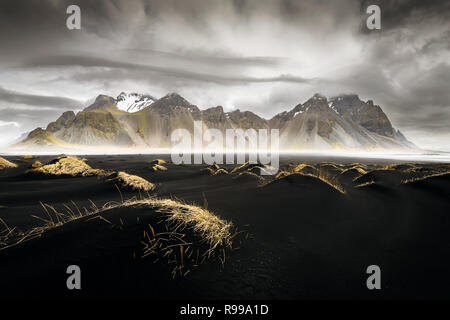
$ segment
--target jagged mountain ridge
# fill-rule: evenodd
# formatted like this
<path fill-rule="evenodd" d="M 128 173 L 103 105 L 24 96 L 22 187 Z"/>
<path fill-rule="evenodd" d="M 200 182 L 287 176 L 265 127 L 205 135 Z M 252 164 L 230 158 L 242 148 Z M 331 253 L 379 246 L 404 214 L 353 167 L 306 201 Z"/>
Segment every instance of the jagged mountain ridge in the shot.
<path fill-rule="evenodd" d="M 146 98 L 136 105 L 131 104 L 133 112 L 127 112 L 118 107 L 128 95 L 122 92 L 116 99 L 100 94 L 92 104 L 77 114 L 71 111 L 64 112 L 56 121 L 49 124 L 45 130 L 40 128 L 31 132 L 28 137 L 16 146 L 34 145 L 43 146 L 61 145 L 84 146 L 98 146 L 160 148 L 169 148 L 171 133 L 176 129 L 182 128 L 194 132 L 194 121 L 202 121 L 204 128 L 215 128 L 225 133 L 226 129 L 238 128 L 245 129 L 280 129 L 280 149 L 318 149 L 322 150 L 335 149 L 362 149 L 366 150 L 383 149 L 410 149 L 416 147 L 404 137 L 402 133 L 394 128 L 386 115 L 378 105 L 374 105 L 371 100 L 364 102 L 356 95 L 340 95 L 329 100 L 320 94 L 316 94 L 304 103 L 299 104 L 289 111 L 282 112 L 267 120 L 249 111 L 234 110 L 226 113 L 221 106 L 201 110 L 176 93 L 171 93 L 146 105 L 150 101 Z M 133 94 L 130 101 L 149 96 Z"/>

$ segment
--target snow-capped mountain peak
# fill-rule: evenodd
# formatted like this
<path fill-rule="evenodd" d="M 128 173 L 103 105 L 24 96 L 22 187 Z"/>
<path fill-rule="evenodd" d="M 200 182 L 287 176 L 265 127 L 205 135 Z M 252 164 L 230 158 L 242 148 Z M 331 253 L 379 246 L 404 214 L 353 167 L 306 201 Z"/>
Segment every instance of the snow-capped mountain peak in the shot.
<path fill-rule="evenodd" d="M 122 92 L 116 99 L 116 104 L 119 109 L 129 112 L 135 112 L 139 111 L 144 108 L 156 101 L 157 99 L 152 96 L 135 93 L 129 93 Z"/>

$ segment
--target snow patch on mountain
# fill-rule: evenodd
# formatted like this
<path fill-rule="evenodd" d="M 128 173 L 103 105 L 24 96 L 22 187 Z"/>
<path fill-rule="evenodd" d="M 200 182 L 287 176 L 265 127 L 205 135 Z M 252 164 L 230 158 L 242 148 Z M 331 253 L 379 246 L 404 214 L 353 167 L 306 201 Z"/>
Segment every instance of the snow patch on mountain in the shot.
<path fill-rule="evenodd" d="M 116 104 L 119 109 L 129 112 L 135 112 L 139 111 L 148 106 L 157 100 L 157 99 L 152 96 L 135 93 L 128 93 L 122 92 L 116 99 Z"/>

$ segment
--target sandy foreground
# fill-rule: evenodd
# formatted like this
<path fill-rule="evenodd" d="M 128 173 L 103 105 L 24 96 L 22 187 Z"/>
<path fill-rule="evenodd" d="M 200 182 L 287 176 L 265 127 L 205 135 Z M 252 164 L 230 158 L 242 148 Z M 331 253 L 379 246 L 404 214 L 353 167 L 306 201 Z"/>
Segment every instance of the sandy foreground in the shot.
<path fill-rule="evenodd" d="M 203 299 L 396 298 L 425 298 L 448 297 L 450 258 L 450 165 L 442 163 L 407 163 L 403 161 L 344 159 L 286 156 L 281 159 L 281 173 L 276 179 L 272 176 L 261 177 L 256 170 L 249 167 L 231 173 L 237 165 L 225 165 L 209 170 L 207 165 L 173 165 L 167 155 L 113 155 L 109 156 L 84 156 L 89 167 L 110 172 L 122 171 L 142 178 L 154 185 L 154 189 L 148 192 L 124 187 L 108 176 L 56 176 L 31 174 L 27 172 L 37 160 L 44 165 L 56 156 L 39 156 L 26 160 L 19 156 L 4 157 L 19 167 L 0 170 L 0 217 L 4 223 L 0 228 L 3 239 L 0 243 L 0 297 L 152 297 L 162 299 Z M 232 246 L 218 249 L 209 259 L 195 259 L 196 250 L 205 251 L 205 239 L 189 230 L 175 230 L 187 236 L 181 240 L 188 244 L 182 249 L 179 241 L 173 248 L 164 248 L 175 261 L 162 256 L 161 252 L 147 254 L 149 243 L 154 244 L 152 232 L 164 234 L 164 214 L 156 208 L 143 205 L 122 205 L 133 197 L 137 201 L 151 197 L 174 200 L 206 209 L 225 222 L 232 223 Z M 66 267 L 77 264 L 82 269 L 82 291 L 69 291 L 66 287 Z M 382 290 L 368 291 L 366 285 L 366 267 L 375 264 L 381 267 L 382 274 Z M 87 212 L 91 214 L 66 222 L 54 212 L 67 215 Z M 168 170 L 154 169 L 156 157 L 167 162 L 159 164 Z M 23 238 L 31 230 L 36 230 L 30 238 Z M 45 228 L 53 218 L 53 227 Z"/>

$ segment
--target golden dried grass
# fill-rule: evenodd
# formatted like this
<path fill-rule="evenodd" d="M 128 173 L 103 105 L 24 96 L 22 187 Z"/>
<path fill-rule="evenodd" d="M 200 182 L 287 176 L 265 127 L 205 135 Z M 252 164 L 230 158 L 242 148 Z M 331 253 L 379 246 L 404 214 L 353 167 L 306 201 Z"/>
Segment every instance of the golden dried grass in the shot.
<path fill-rule="evenodd" d="M 0 251 L 23 242 L 40 237 L 47 231 L 61 226 L 69 222 L 83 218 L 98 219 L 111 223 L 108 219 L 108 211 L 123 208 L 149 208 L 154 212 L 162 214 L 162 220 L 157 225 L 166 227 L 162 232 L 158 232 L 149 224 L 149 230 L 144 230 L 144 241 L 140 241 L 144 245 L 142 258 L 151 255 L 161 258 L 166 258 L 169 264 L 176 263 L 172 271 L 174 278 L 177 274 L 184 275 L 190 272 L 189 267 L 196 267 L 211 256 L 218 257 L 223 264 L 225 260 L 225 249 L 231 249 L 233 240 L 240 232 L 233 233 L 233 224 L 220 218 L 206 208 L 202 208 L 193 204 L 188 204 L 179 200 L 149 197 L 141 199 L 134 198 L 120 202 L 109 202 L 99 208 L 91 201 L 90 209 L 84 208 L 81 211 L 73 201 L 68 205 L 64 205 L 65 213 L 59 211 L 51 205 L 40 203 L 46 214 L 42 217 L 32 216 L 44 222 L 42 226 L 36 227 L 26 232 L 20 232 L 8 226 L 0 218 Z M 120 218 L 122 225 L 124 221 Z"/>
<path fill-rule="evenodd" d="M 341 185 L 337 176 L 333 175 L 328 171 L 322 168 L 318 170 L 317 174 L 310 174 L 308 175 L 314 176 L 318 178 L 322 181 L 326 183 L 334 188 L 338 191 L 343 194 L 347 194 L 345 190 Z"/>
<path fill-rule="evenodd" d="M 174 224 L 176 230 L 183 230 L 187 228 L 192 229 L 198 235 L 208 244 L 210 252 L 220 246 L 226 247 L 231 245 L 231 233 L 232 223 L 221 219 L 210 211 L 195 205 L 182 202 L 178 200 L 169 199 L 147 198 L 147 199 L 131 201 L 122 205 L 129 206 L 137 206 L 141 205 L 150 207 L 156 211 L 167 215 L 167 221 Z"/>
<path fill-rule="evenodd" d="M 340 183 L 338 177 L 332 174 L 324 168 L 319 168 L 319 170 L 307 164 L 302 163 L 298 165 L 291 170 L 285 171 L 281 171 L 275 176 L 273 181 L 278 180 L 276 179 L 281 179 L 292 174 L 300 174 L 306 176 L 311 176 L 317 178 L 326 183 L 341 193 L 346 194 L 345 190 Z M 311 168 L 315 169 L 308 172 L 304 172 L 305 169 L 309 169 Z M 266 185 L 270 183 L 270 182 L 263 184 Z"/>
<path fill-rule="evenodd" d="M 94 169 L 87 164 L 86 163 L 86 159 L 80 159 L 76 157 L 70 156 L 64 156 L 59 158 L 52 163 L 35 168 L 28 171 L 30 173 L 58 176 L 64 175 L 73 176 L 105 176 L 109 174 L 105 171 L 100 169 Z"/>
<path fill-rule="evenodd" d="M 360 174 L 362 175 L 367 173 L 368 172 L 361 167 L 359 166 L 354 166 L 343 170 L 342 173 L 343 174 L 344 174 L 349 171 L 354 170 L 355 170 Z"/>
<path fill-rule="evenodd" d="M 444 171 L 446 172 L 442 172 L 430 174 L 420 177 L 415 177 L 408 179 L 402 180 L 402 183 L 405 184 L 411 183 L 413 182 L 426 180 L 430 178 L 442 176 L 450 174 L 450 171 Z"/>
<path fill-rule="evenodd" d="M 31 168 L 38 168 L 43 166 L 43 164 L 39 161 L 35 161 L 31 166 Z"/>
<path fill-rule="evenodd" d="M 162 165 L 168 163 L 164 160 L 162 159 L 155 159 L 151 161 L 150 164 L 153 165 Z"/>
<path fill-rule="evenodd" d="M 154 164 L 152 168 L 152 169 L 154 172 L 161 171 L 167 171 L 167 168 L 159 164 Z"/>
<path fill-rule="evenodd" d="M 375 181 L 372 180 L 356 185 L 355 188 L 360 188 L 375 184 Z"/>
<path fill-rule="evenodd" d="M 0 158 L 0 170 L 2 170 L 8 168 L 17 168 L 18 166 L 18 165 L 11 162 L 1 157 Z"/>
<path fill-rule="evenodd" d="M 110 180 L 116 180 L 120 183 L 122 187 L 127 188 L 138 191 L 151 191 L 155 189 L 155 185 L 152 183 L 141 177 L 134 175 L 129 174 L 125 172 L 118 172 L 116 178 Z"/>
<path fill-rule="evenodd" d="M 291 172 L 298 173 L 296 172 L 304 173 L 308 173 L 313 174 L 317 172 L 317 168 L 314 167 L 308 164 L 304 163 L 303 163 L 294 167 L 291 171 Z"/>
<path fill-rule="evenodd" d="M 226 169 L 222 168 L 219 169 L 212 173 L 212 175 L 216 176 L 219 175 L 228 174 L 228 171 Z"/>

